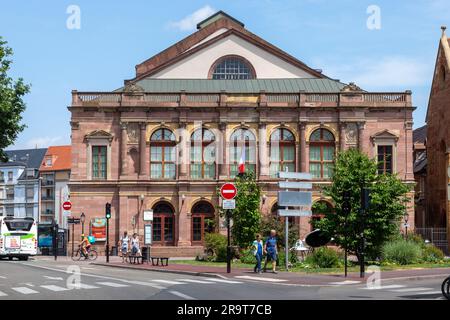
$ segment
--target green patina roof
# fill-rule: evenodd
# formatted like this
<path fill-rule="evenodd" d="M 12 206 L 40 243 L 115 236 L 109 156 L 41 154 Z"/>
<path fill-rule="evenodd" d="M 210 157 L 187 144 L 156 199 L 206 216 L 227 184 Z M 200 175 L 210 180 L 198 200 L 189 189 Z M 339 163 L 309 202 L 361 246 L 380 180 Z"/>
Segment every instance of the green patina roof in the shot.
<path fill-rule="evenodd" d="M 297 78 L 293 79 L 263 79 L 241 80 L 222 80 L 200 79 L 144 79 L 136 82 L 137 85 L 143 88 L 145 92 L 153 92 L 164 93 L 179 92 L 183 90 L 187 92 L 208 93 L 217 93 L 223 90 L 230 93 L 257 93 L 263 90 L 268 93 L 297 93 L 301 91 L 319 93 L 329 93 L 338 92 L 346 85 L 336 80 L 312 78 L 306 78 L 302 79 Z M 122 88 L 116 91 L 124 90 Z"/>

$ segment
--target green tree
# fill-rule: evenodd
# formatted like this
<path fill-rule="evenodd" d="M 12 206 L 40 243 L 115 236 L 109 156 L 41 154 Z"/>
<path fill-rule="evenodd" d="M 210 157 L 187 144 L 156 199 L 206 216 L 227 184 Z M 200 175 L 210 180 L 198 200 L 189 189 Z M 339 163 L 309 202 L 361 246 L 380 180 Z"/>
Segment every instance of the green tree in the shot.
<path fill-rule="evenodd" d="M 358 248 L 360 241 L 361 221 L 365 223 L 364 234 L 366 245 L 365 252 L 369 258 L 374 259 L 380 256 L 382 245 L 388 240 L 399 233 L 399 223 L 405 212 L 408 199 L 406 195 L 410 188 L 394 175 L 388 174 L 377 174 L 378 165 L 376 161 L 368 158 L 368 156 L 354 149 L 351 149 L 338 154 L 335 163 L 331 185 L 323 188 L 324 194 L 332 199 L 335 205 L 332 212 L 326 212 L 324 218 L 316 223 L 317 227 L 329 233 L 334 239 L 335 243 L 342 247 L 347 246 L 348 251 L 358 257 Z M 371 201 L 370 206 L 364 217 L 360 214 L 361 190 L 362 185 L 370 189 Z M 351 212 L 347 217 L 343 214 L 341 206 L 344 191 L 349 191 L 351 200 Z"/>
<path fill-rule="evenodd" d="M 249 246 L 254 239 L 255 235 L 259 230 L 261 217 L 260 206 L 260 201 L 261 191 L 259 186 L 256 181 L 253 173 L 249 172 L 235 178 L 235 184 L 238 192 L 235 199 L 236 201 L 236 207 L 232 214 L 233 222 L 231 232 L 233 243 L 241 248 L 245 248 Z M 225 213 L 221 209 L 221 214 L 223 217 Z"/>
<path fill-rule="evenodd" d="M 7 46 L 7 42 L 0 36 L 0 161 L 8 161 L 4 149 L 6 148 L 14 142 L 18 135 L 25 127 L 25 125 L 21 124 L 22 116 L 26 106 L 23 100 L 24 95 L 29 92 L 30 86 L 25 84 L 21 78 L 15 81 L 7 74 L 13 61 L 9 59 L 13 54 L 12 49 Z"/>

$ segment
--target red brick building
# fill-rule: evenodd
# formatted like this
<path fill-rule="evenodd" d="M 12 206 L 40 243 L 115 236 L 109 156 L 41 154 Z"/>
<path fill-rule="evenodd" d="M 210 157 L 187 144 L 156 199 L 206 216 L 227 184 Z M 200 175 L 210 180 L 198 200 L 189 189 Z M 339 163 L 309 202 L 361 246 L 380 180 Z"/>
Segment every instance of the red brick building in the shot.
<path fill-rule="evenodd" d="M 445 33 L 445 27 L 443 27 L 443 32 L 439 44 L 435 68 L 426 118 L 427 126 L 427 139 L 426 143 L 427 161 L 427 181 L 426 185 L 427 223 L 429 227 L 438 227 L 447 228 L 447 240 L 450 241 L 450 125 L 450 114 L 449 110 L 450 100 L 450 42 Z"/>
<path fill-rule="evenodd" d="M 221 11 L 198 24 L 198 31 L 136 66 L 136 77 L 126 81 L 124 87 L 110 92 L 72 92 L 71 116 L 72 138 L 72 171 L 70 185 L 74 216 L 83 211 L 89 218 L 104 217 L 105 202 L 112 202 L 112 235 L 114 243 L 123 231 L 145 233 L 144 211 L 153 210 L 152 245 L 175 255 L 192 255 L 202 250 L 203 237 L 213 221 L 217 231 L 223 231 L 223 225 L 215 208 L 220 204 L 215 191 L 223 182 L 232 180 L 236 173 L 238 163 L 244 149 L 247 170 L 254 171 L 263 191 L 260 208 L 264 214 L 270 214 L 276 209 L 277 183 L 276 173 L 281 170 L 311 172 L 314 178 L 314 201 L 329 201 L 320 194 L 319 187 L 330 182 L 331 166 L 336 153 L 347 148 L 358 148 L 381 161 L 380 171 L 397 173 L 406 183 L 413 183 L 412 132 L 412 113 L 411 92 L 366 92 L 354 84 L 346 84 L 333 80 L 250 32 L 239 21 Z M 308 217 L 296 220 L 301 237 L 311 230 Z M 414 219 L 412 192 L 409 209 L 411 229 Z"/>

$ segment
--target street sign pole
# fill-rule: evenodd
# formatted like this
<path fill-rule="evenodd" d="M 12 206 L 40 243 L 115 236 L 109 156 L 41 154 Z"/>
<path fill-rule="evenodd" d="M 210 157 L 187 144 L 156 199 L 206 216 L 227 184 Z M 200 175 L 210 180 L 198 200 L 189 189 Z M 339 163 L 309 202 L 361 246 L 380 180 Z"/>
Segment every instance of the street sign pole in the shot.
<path fill-rule="evenodd" d="M 109 263 L 109 219 L 107 219 L 106 222 L 106 262 Z"/>
<path fill-rule="evenodd" d="M 73 257 L 74 253 L 74 247 L 75 249 L 74 242 L 74 225 L 76 224 L 72 224 L 72 236 L 71 234 L 72 242 L 72 249 L 71 254 Z"/>
<path fill-rule="evenodd" d="M 231 214 L 230 210 L 227 210 L 226 212 L 227 230 L 227 273 L 231 273 L 231 245 L 230 224 L 230 218 Z"/>

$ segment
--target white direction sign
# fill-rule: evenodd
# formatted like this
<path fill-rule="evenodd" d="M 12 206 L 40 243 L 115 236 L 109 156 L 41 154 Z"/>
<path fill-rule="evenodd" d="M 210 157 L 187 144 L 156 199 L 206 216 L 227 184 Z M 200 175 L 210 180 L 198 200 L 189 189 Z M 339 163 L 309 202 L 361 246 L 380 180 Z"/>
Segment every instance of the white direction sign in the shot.
<path fill-rule="evenodd" d="M 284 181 L 280 181 L 279 183 L 279 187 L 282 189 L 312 189 L 312 183 L 310 182 L 302 182 Z"/>
<path fill-rule="evenodd" d="M 279 178 L 286 179 L 305 180 L 312 180 L 312 176 L 310 173 L 300 172 L 288 172 L 280 171 L 279 174 Z"/>
<path fill-rule="evenodd" d="M 312 192 L 308 191 L 301 192 L 297 191 L 279 191 L 278 194 L 278 205 L 282 207 L 297 206 L 311 206 L 312 204 Z"/>
<path fill-rule="evenodd" d="M 222 201 L 222 209 L 227 210 L 234 210 L 235 208 L 235 200 L 233 199 L 228 200 L 224 199 Z"/>
<path fill-rule="evenodd" d="M 144 210 L 144 214 L 142 215 L 144 215 L 143 220 L 146 221 L 153 221 L 153 210 Z"/>
<path fill-rule="evenodd" d="M 300 217 L 307 217 L 312 216 L 312 211 L 310 210 L 293 210 L 279 209 L 278 212 L 279 216 L 283 217 L 287 216 Z"/>

